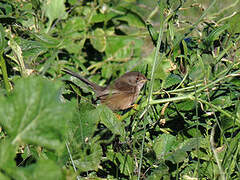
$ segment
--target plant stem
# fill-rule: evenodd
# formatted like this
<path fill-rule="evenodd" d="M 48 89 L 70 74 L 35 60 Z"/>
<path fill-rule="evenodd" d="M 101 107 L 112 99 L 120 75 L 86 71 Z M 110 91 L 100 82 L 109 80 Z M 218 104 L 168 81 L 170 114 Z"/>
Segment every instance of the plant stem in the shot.
<path fill-rule="evenodd" d="M 2 70 L 3 78 L 5 86 L 6 89 L 9 94 L 11 90 L 10 81 L 9 83 L 7 72 L 5 60 L 3 57 L 3 53 L 1 50 L 0 55 L 0 65 Z"/>

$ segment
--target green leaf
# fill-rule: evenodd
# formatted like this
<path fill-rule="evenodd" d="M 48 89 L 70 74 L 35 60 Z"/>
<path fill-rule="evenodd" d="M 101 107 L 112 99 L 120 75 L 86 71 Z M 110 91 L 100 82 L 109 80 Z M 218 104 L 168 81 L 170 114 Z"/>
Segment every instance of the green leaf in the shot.
<path fill-rule="evenodd" d="M 33 37 L 35 37 L 38 41 L 38 42 L 42 44 L 42 46 L 46 47 L 47 48 L 60 48 L 61 45 L 63 40 L 58 39 L 50 36 L 50 35 L 42 33 L 43 34 L 39 34 L 35 33 L 31 35 L 33 35 Z"/>
<path fill-rule="evenodd" d="M 12 172 L 11 170 L 15 167 L 16 167 L 14 160 L 16 153 L 16 147 L 10 143 L 9 139 L 4 141 L 1 140 L 0 145 L 0 158 L 1 162 L 0 165 L 0 169 L 4 169 L 8 172 L 10 173 Z"/>
<path fill-rule="evenodd" d="M 225 147 L 223 147 L 227 149 L 223 151 L 223 155 L 221 159 L 222 165 L 228 172 L 234 172 L 234 169 L 238 168 L 239 162 L 238 156 L 239 156 L 240 151 L 239 144 L 240 134 L 238 133 L 235 138 L 231 138 L 231 139 L 228 146 Z"/>
<path fill-rule="evenodd" d="M 137 55 L 141 53 L 142 41 L 139 39 L 131 37 L 127 37 L 121 36 L 123 37 L 115 36 L 111 36 L 107 37 L 107 44 L 105 52 L 108 58 L 113 58 L 114 60 L 119 59 L 126 61 L 131 58 L 132 58 L 134 51 L 134 55 Z"/>
<path fill-rule="evenodd" d="M 92 23 L 107 22 L 113 18 L 114 17 L 118 15 L 118 14 L 114 12 L 110 12 L 106 14 L 97 14 L 93 15 L 93 17 L 91 19 L 91 23 Z"/>
<path fill-rule="evenodd" d="M 113 64 L 107 63 L 103 65 L 102 70 L 102 77 L 107 78 L 105 79 L 109 79 L 112 75 L 115 69 Z"/>
<path fill-rule="evenodd" d="M 68 125 L 69 133 L 68 139 L 70 147 L 71 147 L 71 153 L 73 154 L 74 160 L 74 164 L 76 165 L 80 172 L 88 171 L 93 170 L 98 170 L 102 155 L 102 149 L 98 140 L 99 136 L 98 135 L 94 136 L 94 135 L 97 130 L 97 126 L 100 120 L 96 109 L 92 104 L 86 103 L 81 103 L 79 106 L 79 111 L 78 111 L 74 114 L 74 118 L 70 121 Z"/>
<path fill-rule="evenodd" d="M 16 164 L 14 160 L 16 155 L 16 147 L 10 143 L 9 139 L 6 140 L 1 140 L 0 145 L 0 162 L 1 160 L 0 167 L 1 171 L 0 174 L 0 179 L 12 179 L 11 176 L 15 173 L 16 169 Z M 5 174 L 1 174 L 2 171 Z M 4 176 L 5 175 L 7 176 Z"/>
<path fill-rule="evenodd" d="M 42 43 L 35 41 L 28 40 L 20 38 L 18 41 L 19 41 L 19 44 L 22 50 L 22 54 L 25 60 L 25 62 L 31 62 L 36 60 L 38 56 L 42 54 L 48 50 L 43 44 L 44 43 Z"/>
<path fill-rule="evenodd" d="M 158 33 L 157 32 L 149 22 L 146 24 L 146 25 L 151 38 L 155 46 L 156 46 L 158 38 Z"/>
<path fill-rule="evenodd" d="M 85 19 L 84 19 L 81 17 L 71 17 L 73 18 L 68 18 L 67 22 L 65 22 L 67 23 L 63 25 L 63 30 L 62 28 L 61 33 L 63 33 L 63 35 L 70 36 L 78 31 L 84 31 L 86 27 L 86 24 Z M 64 34 L 65 33 L 67 34 Z"/>
<path fill-rule="evenodd" d="M 240 12 L 237 13 L 232 17 L 229 19 L 228 23 L 230 27 L 229 26 L 229 30 L 231 34 L 240 33 L 240 26 L 239 22 L 240 18 Z"/>
<path fill-rule="evenodd" d="M 175 74 L 172 74 L 168 75 L 168 76 L 164 82 L 163 80 L 163 85 L 161 85 L 165 88 L 168 88 L 175 85 L 179 84 L 182 80 L 180 76 Z"/>
<path fill-rule="evenodd" d="M 134 160 L 133 157 L 132 157 L 128 154 L 127 153 L 123 155 L 120 153 L 116 153 L 116 158 L 118 158 L 114 160 L 117 161 L 117 159 L 120 163 L 120 166 L 119 167 L 121 171 L 121 173 L 125 174 L 126 175 L 131 175 L 134 170 L 135 166 Z M 115 162 L 116 164 L 118 163 L 116 162 Z"/>
<path fill-rule="evenodd" d="M 8 134 L 11 138 L 13 144 L 23 143 L 27 143 L 39 145 L 55 150 L 61 150 L 61 148 L 65 139 L 66 131 L 66 126 L 67 120 L 72 118 L 73 110 L 74 109 L 72 105 L 68 103 L 63 104 L 58 101 L 59 88 L 62 86 L 60 82 L 54 82 L 38 77 L 31 77 L 27 78 L 18 80 L 15 84 L 15 88 L 11 96 L 7 97 L 0 96 L 1 101 L 0 102 L 1 107 L 0 110 L 0 117 L 1 115 L 0 123 L 4 128 Z"/>
<path fill-rule="evenodd" d="M 0 51 L 4 51 L 2 50 L 4 49 L 6 45 L 5 38 L 5 32 L 3 27 L 1 23 L 0 25 Z"/>
<path fill-rule="evenodd" d="M 62 46 L 70 53 L 79 54 L 79 53 L 83 47 L 87 36 L 86 33 L 87 26 L 84 18 L 80 17 L 73 17 L 68 19 L 64 25 L 63 23 L 63 28 L 60 32 L 60 37 L 64 38 L 63 39 Z"/>
<path fill-rule="evenodd" d="M 65 4 L 64 6 L 65 0 L 46 0 L 48 1 L 44 1 L 43 10 L 45 13 L 45 15 L 49 18 L 50 24 L 51 25 L 54 20 L 57 19 L 65 19 L 67 17 L 67 13 L 65 11 Z"/>
<path fill-rule="evenodd" d="M 96 110 L 97 114 L 96 114 L 98 118 L 99 118 L 101 123 L 102 123 L 110 130 L 115 134 L 117 134 L 123 136 L 125 135 L 125 131 L 123 123 L 119 120 L 117 118 L 114 114 L 109 108 L 104 105 L 99 105 Z"/>
<path fill-rule="evenodd" d="M 134 160 L 132 156 L 131 158 L 131 155 L 126 153 L 124 154 L 123 154 L 119 152 L 108 151 L 107 154 L 107 158 L 115 163 L 115 165 L 119 165 L 120 172 L 126 175 L 127 176 L 131 176 L 132 172 L 133 173 L 135 166 Z"/>
<path fill-rule="evenodd" d="M 222 95 L 223 96 L 216 97 L 216 98 L 212 100 L 212 104 L 219 106 L 223 107 L 221 108 L 226 108 L 232 106 L 232 100 L 230 96 L 226 96 Z M 222 93 L 220 92 L 224 93 L 224 91 L 219 91 L 218 95 L 219 94 Z"/>
<path fill-rule="evenodd" d="M 190 138 L 181 143 L 179 143 L 177 147 L 173 149 L 172 149 L 170 153 L 166 154 L 165 159 L 168 160 L 172 161 L 173 163 L 177 163 L 181 162 L 185 160 L 187 156 L 187 152 L 192 150 L 198 146 L 199 146 L 199 140 L 202 140 L 198 138 Z"/>
<path fill-rule="evenodd" d="M 173 64 L 171 60 L 169 59 L 164 59 L 157 65 L 156 70 L 155 77 L 159 79 L 165 80 L 168 76 L 170 74 L 170 70 L 173 68 Z"/>
<path fill-rule="evenodd" d="M 187 151 L 191 151 L 194 147 L 195 149 L 199 143 L 198 139 L 194 138 L 187 139 L 187 140 L 181 143 L 178 141 L 177 141 L 176 137 L 168 134 L 163 134 L 161 137 L 157 138 L 157 139 L 153 147 L 154 152 L 155 152 L 158 159 L 163 160 L 168 160 L 173 162 L 174 163 L 178 163 L 184 161 L 184 160 L 187 156 Z"/>
<path fill-rule="evenodd" d="M 176 103 L 176 107 L 180 110 L 178 111 L 189 111 L 195 108 L 195 104 L 194 101 L 190 100 L 186 100 L 178 103 Z"/>
<path fill-rule="evenodd" d="M 236 110 L 236 115 L 239 120 L 240 118 L 240 104 L 238 103 Z"/>
<path fill-rule="evenodd" d="M 139 15 L 130 11 L 127 11 L 127 14 L 116 18 L 115 19 L 128 22 L 129 26 L 137 27 L 139 28 L 143 28 L 145 27 L 145 23 L 144 22 Z"/>
<path fill-rule="evenodd" d="M 22 54 L 22 50 L 20 46 L 19 46 L 15 40 L 11 39 L 10 39 L 8 43 L 8 44 L 12 49 L 16 58 L 14 59 L 13 59 L 18 65 L 20 69 L 20 71 L 22 75 L 23 76 L 27 76 L 27 74 L 28 74 L 26 70 L 25 65 Z"/>
<path fill-rule="evenodd" d="M 169 167 L 164 163 L 160 163 L 160 165 L 158 165 L 158 168 L 154 170 L 153 171 L 150 175 L 150 176 L 147 177 L 147 180 L 151 180 L 162 179 L 170 179 L 169 172 Z"/>
<path fill-rule="evenodd" d="M 10 178 L 6 176 L 2 173 L 0 171 L 0 179 L 3 180 L 12 180 Z"/>
<path fill-rule="evenodd" d="M 80 172 L 83 171 L 97 170 L 101 161 L 102 155 L 102 149 L 99 143 L 98 142 L 94 142 L 89 146 L 85 146 L 85 147 L 80 149 L 78 155 L 79 156 L 81 156 L 76 160 L 74 160 L 74 164 L 76 165 Z"/>
<path fill-rule="evenodd" d="M 192 66 L 189 70 L 189 77 L 194 80 L 196 80 L 201 79 L 205 74 L 205 70 L 206 72 L 209 67 L 206 67 L 206 68 L 200 63 L 202 62 L 197 62 L 196 64 Z"/>
<path fill-rule="evenodd" d="M 35 164 L 33 164 L 24 168 L 20 168 L 16 169 L 14 173 L 15 177 L 18 177 L 19 180 L 31 179 L 35 180 L 40 179 L 61 179 L 63 178 L 61 170 L 59 166 L 54 162 L 50 160 L 42 160 L 44 159 L 40 160 Z"/>
<path fill-rule="evenodd" d="M 50 160 L 40 160 L 35 167 L 35 171 L 32 173 L 33 179 L 62 179 L 62 173 L 60 167 L 54 162 Z M 31 170 L 30 172 L 32 172 Z"/>
<path fill-rule="evenodd" d="M 0 65 L 2 73 L 3 79 L 5 86 L 6 89 L 9 94 L 11 90 L 11 86 L 10 83 L 8 79 L 7 69 L 5 60 L 3 56 L 3 50 L 1 51 L 0 49 Z"/>
<path fill-rule="evenodd" d="M 92 37 L 90 39 L 91 43 L 95 49 L 99 51 L 100 52 L 101 52 L 105 51 L 106 47 L 106 38 L 105 33 L 102 29 L 99 28 L 95 29 L 92 33 Z"/>
<path fill-rule="evenodd" d="M 97 125 L 99 122 L 99 120 L 96 115 L 96 111 L 93 105 L 88 103 L 81 103 L 79 106 L 79 111 L 76 111 L 73 118 L 72 119 L 69 123 L 69 125 L 70 139 L 74 139 L 78 144 L 84 143 L 86 139 L 90 139 L 93 137 L 94 133 L 97 129 Z"/>
<path fill-rule="evenodd" d="M 164 134 L 155 140 L 157 141 L 154 144 L 153 149 L 156 154 L 156 155 L 158 159 L 162 159 L 165 155 L 165 154 L 171 150 L 175 149 L 175 148 L 177 145 L 178 144 L 176 140 L 176 137 L 173 136 L 168 134 Z"/>
<path fill-rule="evenodd" d="M 207 45 L 211 45 L 215 40 L 217 40 L 220 35 L 227 29 L 228 29 L 229 26 L 227 25 L 223 25 L 215 29 L 210 33 L 206 39 L 206 41 Z"/>

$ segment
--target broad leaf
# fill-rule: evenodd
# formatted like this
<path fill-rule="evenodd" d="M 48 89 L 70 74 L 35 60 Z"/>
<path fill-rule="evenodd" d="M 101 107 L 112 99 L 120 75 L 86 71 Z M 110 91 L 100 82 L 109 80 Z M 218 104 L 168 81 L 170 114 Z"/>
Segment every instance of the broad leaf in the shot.
<path fill-rule="evenodd" d="M 94 133 L 97 129 L 97 125 L 99 121 L 99 120 L 96 115 L 95 110 L 93 105 L 89 104 L 82 103 L 79 107 L 79 111 L 77 111 L 72 119 L 69 123 L 68 125 L 69 129 L 69 141 L 75 140 L 74 141 L 79 145 L 80 145 L 85 142 L 86 139 L 89 139 L 93 137 Z"/>
<path fill-rule="evenodd" d="M 67 15 L 67 13 L 65 11 L 65 6 L 64 4 L 65 0 L 46 0 L 48 1 L 44 1 L 44 4 L 43 9 L 47 17 L 49 18 L 50 24 L 52 24 L 52 22 L 56 19 L 65 19 Z"/>
<path fill-rule="evenodd" d="M 60 167 L 58 167 L 56 163 L 50 160 L 42 160 L 44 159 L 40 160 L 36 163 L 29 166 L 25 168 L 19 168 L 13 173 L 17 179 L 21 180 L 30 179 L 36 180 L 41 179 L 62 179 L 62 173 Z"/>
<path fill-rule="evenodd" d="M 177 141 L 176 137 L 168 134 L 164 134 L 160 138 L 159 137 L 155 143 L 153 148 L 155 152 L 158 159 L 163 160 L 168 160 L 173 162 L 174 163 L 178 163 L 184 161 L 184 160 L 187 156 L 187 151 L 191 151 L 192 149 L 196 148 L 199 143 L 199 142 L 196 138 L 192 138 L 185 141 L 181 143 L 178 142 L 180 141 Z"/>
<path fill-rule="evenodd" d="M 101 52 L 105 51 L 106 47 L 106 40 L 105 33 L 102 29 L 98 28 L 92 32 L 92 36 L 90 40 L 92 45 L 93 45 L 94 48 L 100 52 Z"/>
<path fill-rule="evenodd" d="M 8 170 L 10 170 L 14 168 L 15 166 L 14 158 L 15 158 L 16 149 L 14 145 L 13 146 L 9 140 L 4 140 L 6 141 L 1 141 L 0 146 L 0 161 L 1 161 L 0 165 L 0 169 L 4 169 L 9 172 Z"/>
<path fill-rule="evenodd" d="M 78 156 L 80 156 L 78 159 L 74 160 L 74 164 L 76 165 L 79 170 L 84 172 L 85 171 L 96 170 L 100 167 L 99 166 L 102 156 L 102 149 L 99 143 L 95 142 L 90 145 L 92 146 L 89 146 L 87 145 L 82 148 L 78 150 Z"/>
<path fill-rule="evenodd" d="M 6 131 L 8 135 L 12 138 L 12 144 L 25 143 L 35 144 L 39 145 L 44 146 L 51 149 L 58 150 L 62 146 L 65 139 L 66 130 L 66 126 L 67 120 L 71 119 L 73 113 L 74 107 L 67 103 L 65 104 L 60 103 L 58 100 L 59 89 L 61 85 L 59 82 L 54 82 L 41 78 L 32 77 L 19 80 L 15 83 L 15 88 L 11 96 L 5 97 L 1 96 L 0 107 L 0 117 L 1 115 L 0 123 Z"/>

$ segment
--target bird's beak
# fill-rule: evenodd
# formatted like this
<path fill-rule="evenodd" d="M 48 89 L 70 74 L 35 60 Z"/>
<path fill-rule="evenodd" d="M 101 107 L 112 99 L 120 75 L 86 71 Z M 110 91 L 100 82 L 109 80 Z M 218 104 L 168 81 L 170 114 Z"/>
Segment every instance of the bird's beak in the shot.
<path fill-rule="evenodd" d="M 140 82 L 144 83 L 149 80 L 146 78 L 147 79 L 142 79 Z"/>

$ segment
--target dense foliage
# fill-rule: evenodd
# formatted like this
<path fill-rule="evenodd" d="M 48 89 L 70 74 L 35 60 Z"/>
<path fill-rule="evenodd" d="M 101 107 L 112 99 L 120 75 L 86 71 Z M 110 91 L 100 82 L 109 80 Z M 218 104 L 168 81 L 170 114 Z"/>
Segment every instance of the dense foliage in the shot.
<path fill-rule="evenodd" d="M 0 4 L 0 89 L 0 179 L 139 179 L 239 179 L 240 175 L 240 51 L 240 0 L 203 0 L 196 3 L 192 0 L 187 1 L 179 0 L 112 0 L 16 0 L 2 0 Z M 137 101 L 138 106 L 125 111 L 113 112 L 104 105 L 96 105 L 94 93 L 81 82 L 60 71 L 64 68 L 68 68 L 104 86 L 127 71 L 138 71 L 146 75 L 149 79 Z"/>

